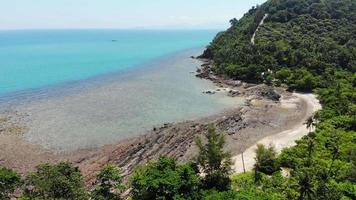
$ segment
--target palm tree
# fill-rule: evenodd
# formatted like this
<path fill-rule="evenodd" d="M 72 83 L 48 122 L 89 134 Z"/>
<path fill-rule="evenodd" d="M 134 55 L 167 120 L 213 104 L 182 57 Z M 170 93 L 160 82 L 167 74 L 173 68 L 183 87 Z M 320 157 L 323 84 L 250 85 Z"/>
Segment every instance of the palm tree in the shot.
<path fill-rule="evenodd" d="M 340 143 L 339 139 L 340 141 L 339 135 L 341 134 L 338 132 L 336 132 L 334 136 L 331 139 L 326 145 L 326 146 L 331 152 L 332 157 L 332 161 L 330 165 L 328 175 L 331 176 L 332 169 L 335 161 L 338 158 L 340 150 L 339 143 Z"/>
<path fill-rule="evenodd" d="M 313 127 L 314 122 L 313 117 L 314 116 L 309 116 L 311 117 L 307 118 L 306 122 L 304 123 L 307 127 L 309 129 L 309 133 L 310 133 Z"/>
<path fill-rule="evenodd" d="M 312 132 L 313 128 L 314 128 L 319 124 L 320 118 L 320 113 L 318 112 L 314 113 L 313 115 L 308 118 L 307 119 L 305 123 L 304 123 L 307 127 L 309 130 L 309 132 Z"/>
<path fill-rule="evenodd" d="M 319 124 L 321 117 L 320 112 L 318 111 L 314 113 L 313 117 L 315 126 L 317 126 Z"/>
<path fill-rule="evenodd" d="M 299 178 L 298 182 L 299 186 L 299 194 L 300 192 L 299 200 L 305 200 L 305 199 L 309 200 L 313 199 L 314 193 L 313 189 L 313 185 L 312 174 L 308 172 L 311 169 L 305 169 L 300 173 L 298 178 Z"/>
<path fill-rule="evenodd" d="M 307 162 L 308 166 L 311 166 L 311 163 L 312 155 L 314 151 L 315 143 L 313 139 L 314 138 L 308 137 L 307 146 L 308 158 Z"/>

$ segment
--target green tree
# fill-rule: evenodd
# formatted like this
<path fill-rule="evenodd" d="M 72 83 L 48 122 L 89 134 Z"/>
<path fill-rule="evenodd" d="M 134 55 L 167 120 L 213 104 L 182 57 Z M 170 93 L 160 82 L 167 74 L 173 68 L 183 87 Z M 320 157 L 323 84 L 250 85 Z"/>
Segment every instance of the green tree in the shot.
<path fill-rule="evenodd" d="M 312 159 L 313 153 L 315 149 L 315 142 L 313 138 L 309 137 L 307 139 L 307 149 L 306 147 L 307 153 L 307 165 L 309 168 L 312 164 L 313 159 L 312 161 Z"/>
<path fill-rule="evenodd" d="M 232 26 L 236 26 L 238 24 L 238 20 L 235 18 L 234 18 L 229 21 L 231 25 Z"/>
<path fill-rule="evenodd" d="M 303 91 L 310 91 L 315 88 L 316 84 L 316 80 L 314 76 L 308 70 L 304 68 L 300 69 L 298 69 L 294 74 L 292 89 L 295 89 Z"/>
<path fill-rule="evenodd" d="M 328 172 L 328 176 L 331 176 L 335 161 L 338 157 L 340 152 L 340 134 L 337 130 L 333 135 L 326 143 L 326 149 L 327 147 L 330 151 L 332 156 L 331 161 L 331 163 Z"/>
<path fill-rule="evenodd" d="M 97 180 L 96 185 L 93 191 L 92 192 L 91 196 L 93 200 L 120 200 L 121 198 L 120 196 L 123 191 L 124 187 L 122 183 L 122 177 L 118 168 L 111 164 L 108 164 L 101 170 L 97 176 Z"/>
<path fill-rule="evenodd" d="M 21 185 L 21 178 L 19 174 L 14 171 L 13 170 L 2 167 L 0 167 L 0 199 L 7 199 L 11 198 L 9 197 L 15 190 L 15 189 Z"/>
<path fill-rule="evenodd" d="M 221 192 L 213 190 L 214 191 L 209 191 L 204 194 L 203 200 L 235 200 L 239 199 L 238 196 L 238 192 L 230 190 L 228 191 Z"/>
<path fill-rule="evenodd" d="M 222 191 L 229 189 L 230 185 L 230 181 L 229 177 L 231 170 L 232 161 L 231 160 L 231 156 L 229 152 L 224 151 L 225 139 L 223 134 L 218 134 L 214 126 L 209 124 L 208 131 L 206 136 L 207 142 L 204 144 L 202 140 L 199 138 L 195 141 L 199 149 L 199 153 L 197 158 L 197 162 L 202 171 L 204 175 L 204 184 L 207 189 L 216 189 Z"/>
<path fill-rule="evenodd" d="M 299 200 L 311 200 L 315 199 L 314 186 L 314 182 L 313 177 L 314 177 L 312 173 L 310 168 L 303 168 L 305 169 L 298 170 L 298 176 L 299 194 Z"/>
<path fill-rule="evenodd" d="M 255 172 L 261 172 L 270 175 L 279 170 L 279 167 L 277 161 L 276 155 L 277 155 L 275 150 L 273 146 L 269 146 L 267 149 L 263 144 L 258 144 L 257 147 L 256 152 L 255 150 L 256 154 L 255 161 L 257 162 L 255 163 L 254 168 Z"/>
<path fill-rule="evenodd" d="M 197 167 L 193 164 L 177 165 L 175 160 L 173 158 L 165 157 L 160 157 L 157 162 L 150 162 L 148 165 L 139 167 L 134 173 L 131 178 L 132 194 L 132 200 L 153 200 L 158 199 L 173 200 L 184 199 L 191 200 L 200 199 L 200 179 Z"/>
<path fill-rule="evenodd" d="M 63 200 L 83 200 L 88 199 L 88 194 L 85 189 L 84 184 L 83 178 L 78 168 L 67 162 L 62 162 L 55 165 L 48 164 L 38 165 L 36 172 L 31 173 L 26 177 L 25 184 L 26 187 L 24 193 L 24 197 L 28 199 L 44 200 L 48 199 Z"/>
<path fill-rule="evenodd" d="M 311 132 L 314 126 L 314 121 L 312 116 L 310 117 L 308 117 L 305 123 L 304 123 L 307 127 L 309 131 L 309 134 Z"/>
<path fill-rule="evenodd" d="M 310 133 L 296 142 L 296 146 L 284 149 L 278 157 L 278 162 L 289 171 L 286 183 L 277 191 L 268 185 L 274 185 L 267 181 L 271 177 L 257 171 L 255 178 L 260 178 L 259 182 L 250 181 L 254 184 L 250 187 L 266 196 L 267 190 L 284 195 L 284 199 L 295 199 L 297 195 L 301 199 L 356 199 L 355 190 L 356 164 L 354 155 L 356 122 L 356 88 L 356 45 L 355 41 L 356 35 L 356 0 L 270 0 L 257 8 L 253 8 L 227 30 L 218 34 L 208 47 L 205 55 L 214 61 L 213 71 L 219 75 L 252 83 L 261 83 L 286 84 L 290 90 L 295 90 L 316 93 L 323 109 L 306 122 Z M 262 13 L 268 14 L 268 16 L 256 34 L 255 45 L 251 45 L 251 35 L 256 29 Z M 273 169 L 273 164 L 267 158 L 269 169 Z M 239 195 L 247 190 L 238 189 Z M 246 199 L 251 199 L 252 195 L 245 195 Z M 255 195 L 253 199 L 258 199 Z M 310 132 L 316 127 L 315 131 Z"/>
<path fill-rule="evenodd" d="M 338 200 L 342 199 L 343 194 L 342 193 L 337 187 L 335 184 L 329 183 L 329 181 L 327 180 L 322 180 L 324 181 L 319 181 L 318 186 L 315 193 L 317 193 L 316 194 L 317 199 L 324 200 Z"/>

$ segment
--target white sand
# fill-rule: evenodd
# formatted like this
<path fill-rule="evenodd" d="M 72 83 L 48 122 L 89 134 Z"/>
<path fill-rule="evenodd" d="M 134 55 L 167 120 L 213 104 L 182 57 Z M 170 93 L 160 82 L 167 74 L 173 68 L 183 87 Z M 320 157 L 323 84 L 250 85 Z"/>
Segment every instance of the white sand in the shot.
<path fill-rule="evenodd" d="M 281 104 L 286 107 L 290 107 L 294 106 L 293 102 L 297 100 L 306 102 L 306 113 L 303 121 L 297 123 L 292 129 L 286 130 L 270 136 L 264 138 L 257 142 L 252 146 L 245 150 L 243 154 L 245 167 L 246 171 L 251 171 L 255 163 L 255 151 L 257 147 L 257 144 L 263 144 L 267 146 L 273 145 L 278 153 L 284 148 L 293 146 L 296 144 L 295 141 L 301 138 L 308 133 L 308 130 L 305 124 L 304 124 L 307 118 L 317 111 L 321 109 L 321 105 L 315 95 L 311 94 L 306 94 L 294 93 L 293 95 L 295 98 L 288 100 L 282 100 Z M 242 154 L 239 154 L 233 157 L 234 164 L 233 168 L 234 172 L 239 173 L 244 172 L 243 167 L 242 158 Z"/>

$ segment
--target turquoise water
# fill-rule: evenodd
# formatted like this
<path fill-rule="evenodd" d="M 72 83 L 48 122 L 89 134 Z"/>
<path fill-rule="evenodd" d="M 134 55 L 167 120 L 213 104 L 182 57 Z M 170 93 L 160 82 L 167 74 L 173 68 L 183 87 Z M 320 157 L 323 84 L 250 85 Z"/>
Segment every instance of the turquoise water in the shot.
<path fill-rule="evenodd" d="M 0 31 L 0 95 L 30 89 L 53 85 L 69 81 L 86 79 L 95 76 L 112 72 L 118 72 L 128 70 L 155 58 L 185 49 L 192 48 L 201 47 L 209 43 L 217 32 L 213 30 L 165 31 L 133 30 L 39 30 L 25 31 Z"/>
<path fill-rule="evenodd" d="M 243 105 L 244 98 L 234 98 L 227 96 L 227 91 L 221 90 L 214 95 L 207 95 L 202 91 L 216 90 L 217 86 L 207 80 L 196 78 L 194 72 L 201 62 L 190 58 L 191 54 L 196 56 L 202 53 L 203 49 L 190 49 L 164 56 L 153 60 L 125 73 L 114 73 L 85 80 L 62 84 L 58 86 L 38 89 L 13 95 L 15 99 L 24 99 L 17 103 L 11 100 L 2 105 L 0 100 L 0 111 L 3 107 L 6 113 L 10 113 L 11 119 L 25 126 L 28 130 L 23 136 L 28 142 L 41 145 L 46 148 L 62 151 L 74 151 L 80 149 L 85 149 L 110 144 L 146 133 L 153 128 L 168 122 L 178 122 L 197 119 L 208 116 L 236 107 Z M 12 117 L 11 113 L 20 113 Z M 29 100 L 25 99 L 30 96 Z"/>
<path fill-rule="evenodd" d="M 42 31 L 0 31 L 0 115 L 9 115 L 13 123 L 26 127 L 26 131 L 23 137 L 28 142 L 40 145 L 48 149 L 63 151 L 72 151 L 102 146 L 140 135 L 167 122 L 181 122 L 187 120 L 192 120 L 212 115 L 243 104 L 244 99 L 227 97 L 226 91 L 221 90 L 214 95 L 207 95 L 202 91 L 215 90 L 217 86 L 210 81 L 196 78 L 194 73 L 201 64 L 199 60 L 189 58 L 202 54 L 204 46 L 208 44 L 214 36 L 217 31 L 152 31 L 106 30 L 68 30 Z"/>

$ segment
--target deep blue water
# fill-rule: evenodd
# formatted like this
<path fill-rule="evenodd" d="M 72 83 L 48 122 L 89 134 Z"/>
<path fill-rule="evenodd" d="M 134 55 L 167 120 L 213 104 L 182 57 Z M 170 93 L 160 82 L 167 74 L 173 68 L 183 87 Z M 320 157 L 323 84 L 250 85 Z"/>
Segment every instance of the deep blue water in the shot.
<path fill-rule="evenodd" d="M 184 30 L 167 31 L 157 30 L 153 31 L 145 30 L 26 30 L 16 31 L 0 31 L 0 95 L 5 95 L 9 93 L 30 89 L 34 89 L 66 82 L 85 79 L 112 72 L 119 72 L 131 69 L 155 58 L 185 49 L 205 46 L 210 42 L 217 32 L 216 30 Z"/>

